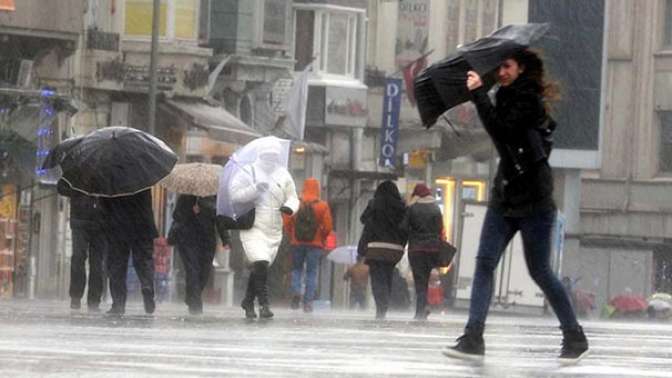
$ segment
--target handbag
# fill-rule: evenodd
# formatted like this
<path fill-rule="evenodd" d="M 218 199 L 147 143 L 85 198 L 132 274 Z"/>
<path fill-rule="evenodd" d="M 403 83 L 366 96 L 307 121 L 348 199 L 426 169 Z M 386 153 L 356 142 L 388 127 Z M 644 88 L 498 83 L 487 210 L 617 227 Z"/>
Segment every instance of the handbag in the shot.
<path fill-rule="evenodd" d="M 256 215 L 256 210 L 253 208 L 236 219 L 226 216 L 219 216 L 221 220 L 223 227 L 227 229 L 234 230 L 247 230 L 253 227 Z"/>
<path fill-rule="evenodd" d="M 444 240 L 440 240 L 439 245 L 437 257 L 435 265 L 437 267 L 448 267 L 452 262 L 457 250 L 452 244 Z"/>

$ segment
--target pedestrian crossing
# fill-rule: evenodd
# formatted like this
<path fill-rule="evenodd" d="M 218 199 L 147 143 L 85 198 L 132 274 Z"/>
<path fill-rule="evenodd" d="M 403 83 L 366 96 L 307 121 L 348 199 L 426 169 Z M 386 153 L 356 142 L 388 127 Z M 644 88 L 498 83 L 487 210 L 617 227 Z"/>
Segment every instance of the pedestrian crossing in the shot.
<path fill-rule="evenodd" d="M 48 307 L 42 310 L 0 302 L 0 364 L 4 376 L 82 375 L 98 377 L 115 376 L 274 376 L 282 377 L 315 376 L 352 377 L 363 376 L 442 377 L 672 377 L 672 323 L 624 323 L 592 321 L 582 323 L 591 344 L 591 354 L 576 366 L 563 367 L 556 360 L 560 348 L 561 334 L 554 319 L 492 315 L 485 333 L 486 355 L 484 363 L 478 364 L 446 358 L 440 352 L 460 335 L 465 319 L 465 314 L 433 315 L 428 322 L 410 322 L 411 314 L 392 314 L 387 321 L 375 322 L 371 313 L 315 313 L 310 315 L 278 309 L 274 320 L 245 322 L 239 309 L 205 309 L 208 315 L 198 318 L 185 317 L 182 307 L 161 307 L 155 317 L 135 316 L 107 318 L 100 314 L 71 314 L 63 307 Z"/>

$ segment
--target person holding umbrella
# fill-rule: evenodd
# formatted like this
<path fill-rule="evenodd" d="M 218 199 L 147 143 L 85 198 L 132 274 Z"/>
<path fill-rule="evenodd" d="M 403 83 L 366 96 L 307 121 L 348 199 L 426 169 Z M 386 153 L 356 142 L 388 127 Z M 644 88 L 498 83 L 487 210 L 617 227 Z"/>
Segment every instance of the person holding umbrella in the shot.
<path fill-rule="evenodd" d="M 360 219 L 364 226 L 358 246 L 358 255 L 365 257 L 365 262 L 369 266 L 372 289 L 376 306 L 376 319 L 384 320 L 390 303 L 390 296 L 392 289 L 395 266 L 402 258 L 407 240 L 407 231 L 401 226 L 406 213 L 406 206 L 395 183 L 388 180 L 380 184 L 377 188 L 373 199 L 369 202 Z"/>
<path fill-rule="evenodd" d="M 203 311 L 202 293 L 208 281 L 211 272 L 216 250 L 217 232 L 224 246 L 229 245 L 229 234 L 222 218 L 216 216 L 215 201 L 215 195 L 218 189 L 218 178 L 222 168 L 220 165 L 200 163 L 176 164 L 170 175 L 161 181 L 161 185 L 171 191 L 180 193 L 172 215 L 173 221 L 168 237 L 169 244 L 176 245 L 185 270 L 185 302 L 191 315 L 200 315 Z"/>
<path fill-rule="evenodd" d="M 202 292 L 207 284 L 212 267 L 216 248 L 216 233 L 218 233 L 223 245 L 229 245 L 229 235 L 221 220 L 215 216 L 215 197 L 199 197 L 187 194 L 183 194 L 178 197 L 175 209 L 173 213 L 173 227 L 177 227 L 176 237 L 175 241 L 184 267 L 186 276 L 185 301 L 191 315 L 200 315 L 203 311 L 203 303 L 201 297 Z"/>
<path fill-rule="evenodd" d="M 283 223 L 282 214 L 292 215 L 298 208 L 299 204 L 294 181 L 287 169 L 281 162 L 287 160 L 288 148 L 283 154 L 283 147 L 277 138 L 266 137 L 255 140 L 243 148 L 240 155 L 254 156 L 254 163 L 239 168 L 233 174 L 229 186 L 218 200 L 235 204 L 252 203 L 255 215 L 252 228 L 240 230 L 240 237 L 251 272 L 249 278 L 245 297 L 241 304 L 247 318 L 252 319 L 257 317 L 254 307 L 254 300 L 257 299 L 260 307 L 259 317 L 266 319 L 274 317 L 269 304 L 267 283 L 269 267 L 276 257 L 282 239 Z M 229 163 L 236 164 L 236 153 Z"/>
<path fill-rule="evenodd" d="M 155 311 L 154 288 L 153 240 L 158 236 L 152 206 L 151 187 L 170 173 L 177 160 L 175 153 L 161 140 L 140 130 L 117 125 L 96 130 L 82 137 L 66 140 L 51 151 L 45 160 L 43 167 L 49 168 L 60 164 L 63 174 L 61 179 L 74 190 L 82 194 L 100 198 L 100 206 L 104 220 L 103 229 L 108 240 L 108 269 L 110 289 L 113 303 L 107 314 L 120 315 L 125 313 L 127 291 L 126 282 L 129 256 L 132 256 L 134 267 L 140 280 L 145 312 L 151 314 Z"/>
<path fill-rule="evenodd" d="M 483 333 L 493 290 L 493 276 L 503 251 L 516 233 L 521 232 L 525 258 L 531 277 L 542 290 L 560 322 L 563 335 L 560 363 L 566 364 L 575 363 L 588 353 L 588 342 L 572 308 L 568 295 L 552 270 L 550 264 L 551 238 L 556 212 L 556 208 L 552 197 L 553 185 L 552 171 L 548 161 L 551 150 L 551 137 L 555 124 L 548 115 L 545 106 L 555 87 L 546 80 L 543 62 L 536 53 L 526 48 L 520 48 L 502 62 L 496 72 L 500 87 L 496 95 L 496 106 L 492 104 L 479 74 L 474 71 L 469 71 L 465 80 L 484 127 L 490 136 L 500 156 L 500 160 L 482 230 L 480 244 L 477 254 L 468 321 L 463 335 L 457 339 L 457 344 L 442 351 L 446 356 L 474 360 L 482 360 L 485 350 Z"/>
<path fill-rule="evenodd" d="M 443 229 L 443 217 L 430 189 L 424 183 L 419 183 L 414 188 L 408 211 L 403 226 L 407 231 L 409 236 L 409 262 L 412 269 L 416 295 L 416 305 L 415 320 L 426 320 L 430 312 L 427 301 L 427 297 L 429 280 L 432 269 L 437 265 L 437 256 Z"/>

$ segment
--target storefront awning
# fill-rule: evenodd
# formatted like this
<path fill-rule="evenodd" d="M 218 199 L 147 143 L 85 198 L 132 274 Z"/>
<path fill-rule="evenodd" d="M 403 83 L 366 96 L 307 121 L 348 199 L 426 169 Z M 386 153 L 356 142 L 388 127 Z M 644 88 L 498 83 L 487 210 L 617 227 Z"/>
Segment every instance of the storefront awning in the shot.
<path fill-rule="evenodd" d="M 192 101 L 184 100 L 166 100 L 165 105 L 178 112 L 196 127 L 205 129 L 209 137 L 218 141 L 239 144 L 246 144 L 252 140 L 262 136 L 262 135 L 252 128 L 248 126 L 236 117 L 221 107 L 213 106 L 201 100 Z"/>

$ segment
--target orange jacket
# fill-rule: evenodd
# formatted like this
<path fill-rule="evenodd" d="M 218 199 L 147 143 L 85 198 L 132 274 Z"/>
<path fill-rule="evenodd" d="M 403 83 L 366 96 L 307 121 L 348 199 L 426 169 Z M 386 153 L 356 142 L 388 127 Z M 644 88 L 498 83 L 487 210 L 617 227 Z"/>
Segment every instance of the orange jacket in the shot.
<path fill-rule="evenodd" d="M 292 216 L 284 215 L 284 221 L 285 231 L 289 234 L 291 245 L 309 245 L 324 249 L 327 237 L 333 228 L 332 217 L 330 208 L 327 202 L 320 200 L 320 184 L 318 180 L 314 178 L 307 178 L 304 182 L 301 198 L 302 207 L 306 203 L 311 203 L 316 218 L 319 224 L 318 230 L 313 240 L 309 242 L 301 242 L 295 239 L 295 219 L 296 213 Z"/>

